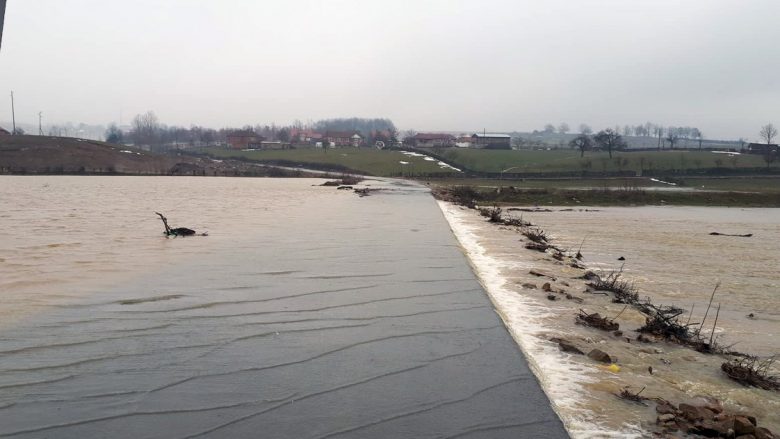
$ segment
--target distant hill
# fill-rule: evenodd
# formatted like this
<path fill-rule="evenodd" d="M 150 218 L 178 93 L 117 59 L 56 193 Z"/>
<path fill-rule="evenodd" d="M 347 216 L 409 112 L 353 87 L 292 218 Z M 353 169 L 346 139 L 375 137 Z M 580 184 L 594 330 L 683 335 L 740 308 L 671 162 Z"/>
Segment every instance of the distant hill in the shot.
<path fill-rule="evenodd" d="M 292 173 L 233 160 L 215 160 L 207 158 L 173 154 L 164 155 L 113 144 L 97 141 L 74 138 L 21 135 L 16 136 L 0 135 L 0 174 L 114 174 L 137 175 L 197 175 L 220 176 L 285 176 Z"/>

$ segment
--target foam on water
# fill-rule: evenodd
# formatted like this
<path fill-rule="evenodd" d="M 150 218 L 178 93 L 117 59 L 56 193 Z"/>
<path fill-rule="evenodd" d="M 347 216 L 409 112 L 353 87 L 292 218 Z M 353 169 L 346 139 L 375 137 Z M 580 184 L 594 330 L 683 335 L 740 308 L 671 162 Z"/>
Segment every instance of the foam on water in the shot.
<path fill-rule="evenodd" d="M 475 272 L 509 331 L 520 347 L 553 406 L 573 438 L 641 438 L 643 434 L 639 426 L 627 425 L 620 431 L 608 431 L 594 419 L 594 415 L 583 408 L 585 389 L 583 384 L 597 382 L 596 378 L 583 369 L 582 365 L 571 360 L 571 355 L 561 353 L 558 346 L 547 340 L 555 329 L 545 326 L 545 320 L 558 314 L 554 305 L 516 294 L 506 287 L 508 281 L 502 274 L 502 269 L 523 266 L 523 262 L 489 254 L 480 243 L 473 226 L 466 221 L 466 216 L 472 213 L 452 204 L 440 201 L 439 205 L 451 228 L 469 259 Z"/>

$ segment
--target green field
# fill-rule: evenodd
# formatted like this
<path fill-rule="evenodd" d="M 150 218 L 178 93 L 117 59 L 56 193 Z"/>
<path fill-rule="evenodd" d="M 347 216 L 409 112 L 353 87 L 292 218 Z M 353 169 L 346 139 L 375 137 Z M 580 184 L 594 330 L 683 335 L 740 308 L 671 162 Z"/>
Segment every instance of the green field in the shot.
<path fill-rule="evenodd" d="M 446 175 L 455 173 L 451 169 L 443 168 L 438 165 L 436 161 L 426 160 L 422 157 L 409 156 L 397 151 L 391 151 L 361 148 L 339 148 L 326 150 L 310 148 L 306 149 L 272 150 L 243 151 L 218 148 L 209 148 L 201 151 L 217 158 L 240 158 L 263 162 L 291 165 L 299 164 L 305 167 L 308 165 L 319 169 L 331 167 L 335 170 L 351 170 L 375 176 L 393 176 Z"/>
<path fill-rule="evenodd" d="M 655 205 L 714 206 L 747 207 L 780 207 L 780 192 L 723 192 L 691 191 L 665 191 L 641 189 L 602 189 L 520 188 L 492 188 L 457 185 L 457 186 L 437 186 L 433 188 L 434 195 L 441 199 L 462 204 L 474 201 L 483 206 L 491 205 L 558 206 L 632 206 Z"/>
<path fill-rule="evenodd" d="M 780 176 L 774 178 L 764 177 L 726 177 L 704 178 L 677 178 L 669 179 L 675 186 L 655 181 L 645 177 L 621 178 L 560 178 L 510 179 L 449 178 L 426 179 L 427 183 L 433 187 L 462 186 L 468 186 L 485 189 L 503 187 L 512 187 L 520 189 L 603 189 L 607 188 L 628 190 L 661 188 L 668 189 L 692 190 L 705 192 L 710 191 L 749 192 L 764 193 L 780 193 Z"/>
<path fill-rule="evenodd" d="M 446 159 L 473 171 L 500 173 L 504 170 L 507 174 L 516 173 L 552 173 L 569 172 L 662 171 L 669 171 L 689 169 L 728 168 L 759 168 L 768 166 L 762 156 L 745 154 L 733 156 L 705 151 L 653 151 L 631 152 L 614 152 L 611 160 L 607 152 L 588 152 L 581 159 L 579 151 L 567 150 L 552 150 L 548 151 L 530 150 L 488 150 L 466 149 L 449 149 L 440 154 Z M 770 165 L 777 168 L 780 164 L 776 162 Z"/>

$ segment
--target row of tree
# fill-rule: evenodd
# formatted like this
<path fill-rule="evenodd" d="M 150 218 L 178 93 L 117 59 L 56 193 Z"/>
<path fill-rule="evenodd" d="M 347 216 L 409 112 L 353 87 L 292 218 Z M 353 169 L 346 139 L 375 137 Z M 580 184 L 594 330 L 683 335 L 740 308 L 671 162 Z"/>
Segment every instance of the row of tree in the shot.
<path fill-rule="evenodd" d="M 643 124 L 616 126 L 612 131 L 625 137 L 657 137 L 659 140 L 659 147 L 664 136 L 671 137 L 673 143 L 681 139 L 688 140 L 698 140 L 700 145 L 704 137 L 702 131 L 695 127 L 678 127 L 672 126 L 666 127 L 651 122 L 647 122 Z M 546 124 L 542 131 L 534 131 L 538 134 L 567 134 L 572 131 L 569 125 L 564 122 L 556 127 L 552 124 Z M 594 132 L 589 125 L 584 123 L 579 125 L 579 134 L 586 135 L 590 135 Z"/>
<path fill-rule="evenodd" d="M 398 132 L 391 120 L 379 118 L 374 119 L 352 118 L 329 119 L 305 123 L 297 121 L 290 125 L 246 125 L 240 128 L 223 128 L 218 130 L 194 125 L 188 128 L 176 126 L 168 126 L 162 123 L 152 110 L 133 118 L 129 131 L 125 132 L 115 124 L 111 124 L 106 131 L 105 138 L 108 143 L 131 143 L 139 146 L 146 145 L 155 150 L 169 149 L 173 147 L 188 146 L 209 146 L 219 143 L 225 143 L 229 134 L 238 131 L 250 131 L 268 140 L 287 143 L 295 140 L 292 134 L 308 130 L 323 132 L 336 131 L 359 132 L 371 146 L 376 140 L 389 141 L 398 137 Z"/>
<path fill-rule="evenodd" d="M 580 134 L 569 142 L 570 147 L 581 150 L 581 157 L 583 157 L 585 152 L 596 147 L 602 150 L 607 150 L 611 159 L 614 150 L 622 150 L 626 148 L 627 144 L 621 135 L 615 130 L 609 128 L 599 132 L 592 136 L 588 134 Z"/>

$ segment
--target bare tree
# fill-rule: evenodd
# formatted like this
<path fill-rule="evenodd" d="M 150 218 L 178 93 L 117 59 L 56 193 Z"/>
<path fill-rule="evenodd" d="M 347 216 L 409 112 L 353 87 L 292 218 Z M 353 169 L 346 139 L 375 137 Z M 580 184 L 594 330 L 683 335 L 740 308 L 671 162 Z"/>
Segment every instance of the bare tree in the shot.
<path fill-rule="evenodd" d="M 558 128 L 558 133 L 561 134 L 565 134 L 569 132 L 570 130 L 570 128 L 568 124 L 564 122 L 560 124 Z"/>
<path fill-rule="evenodd" d="M 553 134 L 555 131 L 555 126 L 551 124 L 547 123 L 544 127 L 543 133 L 548 134 Z"/>
<path fill-rule="evenodd" d="M 625 149 L 626 144 L 621 135 L 616 131 L 612 129 L 607 129 L 601 131 L 595 135 L 593 139 L 595 143 L 609 152 L 609 157 L 611 160 L 613 150 Z"/>
<path fill-rule="evenodd" d="M 160 126 L 159 120 L 153 111 L 149 111 L 144 114 L 140 114 L 135 116 L 132 122 L 131 136 L 135 145 L 154 145 L 157 143 Z"/>
<path fill-rule="evenodd" d="M 766 141 L 767 144 L 771 144 L 774 137 L 776 137 L 778 133 L 778 129 L 771 123 L 769 123 L 761 128 L 760 133 L 759 132 L 761 138 Z"/>
<path fill-rule="evenodd" d="M 592 148 L 593 142 L 590 136 L 584 134 L 579 135 L 569 142 L 569 146 L 573 148 L 579 149 L 581 153 L 581 157 L 584 157 L 584 152 Z"/>
<path fill-rule="evenodd" d="M 416 136 L 417 132 L 413 129 L 409 129 L 404 132 L 403 144 L 405 145 L 409 145 L 414 146 L 415 141 L 414 137 Z"/>
<path fill-rule="evenodd" d="M 659 125 L 655 125 L 653 128 L 653 132 L 656 137 L 657 137 L 658 141 L 658 149 L 661 149 L 662 146 L 661 143 L 664 132 L 665 131 L 663 127 Z"/>
<path fill-rule="evenodd" d="M 584 123 L 582 123 L 581 125 L 580 123 L 579 129 L 580 133 L 584 135 L 589 135 L 593 133 L 592 128 L 588 125 Z"/>
<path fill-rule="evenodd" d="M 692 131 L 692 137 L 698 141 L 700 151 L 702 149 L 703 133 L 697 128 L 693 128 Z"/>
<path fill-rule="evenodd" d="M 676 143 L 677 143 L 680 138 L 680 131 L 678 128 L 670 127 L 667 130 L 667 135 L 665 139 L 665 140 L 669 142 L 670 148 L 670 149 L 674 149 Z"/>

